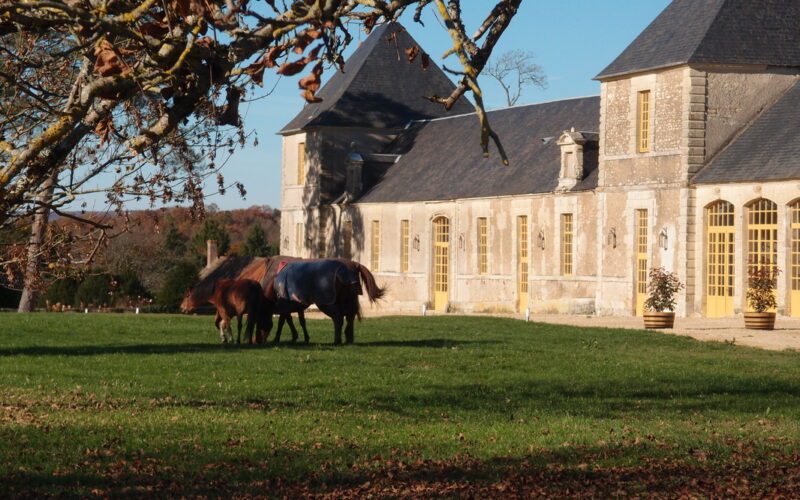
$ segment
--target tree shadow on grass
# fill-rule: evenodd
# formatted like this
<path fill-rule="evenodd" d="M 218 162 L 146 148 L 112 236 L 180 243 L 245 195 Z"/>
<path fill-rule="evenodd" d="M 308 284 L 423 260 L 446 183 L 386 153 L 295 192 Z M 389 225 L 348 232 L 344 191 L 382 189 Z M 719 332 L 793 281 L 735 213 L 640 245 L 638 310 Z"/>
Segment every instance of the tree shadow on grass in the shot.
<path fill-rule="evenodd" d="M 501 343 L 498 341 L 488 341 L 484 340 L 480 341 L 469 341 L 449 339 L 434 338 L 434 339 L 413 340 L 403 341 L 381 341 L 357 342 L 351 347 L 415 347 L 438 348 L 452 348 L 468 346 L 489 345 Z"/>
<path fill-rule="evenodd" d="M 244 344 L 192 343 L 151 344 L 107 345 L 59 346 L 32 346 L 0 349 L 0 357 L 25 356 L 91 356 L 113 354 L 142 354 L 149 355 L 190 353 L 224 353 L 259 350 L 268 351 L 272 349 L 320 350 L 331 350 L 343 348 L 329 344 L 322 343 L 282 342 L 276 345 L 269 341 L 265 344 Z M 405 347 L 428 348 L 451 348 L 472 345 L 496 343 L 487 341 L 463 341 L 448 339 L 426 339 L 424 340 L 394 341 L 379 341 L 353 344 L 349 347 Z"/>
<path fill-rule="evenodd" d="M 90 356 L 110 354 L 159 354 L 233 352 L 240 351 L 247 351 L 259 348 L 263 346 L 244 344 L 227 344 L 229 345 L 206 343 L 182 343 L 178 344 L 147 344 L 113 345 L 55 346 L 36 346 L 0 349 L 0 357 L 21 356 Z"/>
<path fill-rule="evenodd" d="M 154 457 L 145 451 L 132 455 L 124 453 L 108 459 L 95 458 L 81 466 L 63 467 L 59 475 L 20 469 L 0 477 L 10 497 L 65 496 L 150 496 L 155 490 L 160 496 L 179 497 L 246 495 L 292 498 L 310 497 L 341 498 L 381 497 L 402 498 L 493 498 L 504 497 L 539 498 L 598 498 L 651 496 L 667 498 L 688 496 L 741 498 L 776 497 L 796 498 L 800 489 L 800 470 L 796 466 L 798 455 L 761 446 L 748 446 L 749 452 L 742 454 L 736 443 L 729 443 L 722 454 L 708 457 L 697 449 L 694 453 L 681 446 L 670 454 L 660 453 L 653 444 L 632 446 L 617 442 L 601 446 L 572 445 L 550 450 L 545 449 L 514 457 L 495 456 L 483 460 L 467 455 L 425 461 L 413 450 L 409 456 L 391 456 L 385 448 L 373 445 L 350 450 L 321 449 L 309 454 L 298 454 L 298 450 L 280 446 L 271 452 L 268 459 L 245 451 L 239 454 L 222 453 L 218 450 L 202 450 L 192 454 L 188 464 L 182 456 L 163 450 Z M 330 463 L 335 456 L 342 465 L 325 471 L 318 462 Z"/>

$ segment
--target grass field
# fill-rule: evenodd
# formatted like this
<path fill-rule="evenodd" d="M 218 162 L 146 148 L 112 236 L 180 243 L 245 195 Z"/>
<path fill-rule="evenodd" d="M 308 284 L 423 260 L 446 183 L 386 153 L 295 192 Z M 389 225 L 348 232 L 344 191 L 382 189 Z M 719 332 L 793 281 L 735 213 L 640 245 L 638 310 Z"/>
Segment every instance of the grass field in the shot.
<path fill-rule="evenodd" d="M 645 495 L 671 497 L 688 493 L 706 497 L 799 496 L 800 358 L 796 353 L 777 353 L 647 332 L 566 327 L 483 317 L 412 317 L 367 319 L 356 327 L 356 345 L 333 348 L 330 321 L 309 321 L 312 345 L 220 346 L 209 317 L 54 314 L 2 314 L 0 320 L 0 489 L 10 496 L 76 495 L 83 496 L 279 496 L 380 497 L 615 496 Z"/>

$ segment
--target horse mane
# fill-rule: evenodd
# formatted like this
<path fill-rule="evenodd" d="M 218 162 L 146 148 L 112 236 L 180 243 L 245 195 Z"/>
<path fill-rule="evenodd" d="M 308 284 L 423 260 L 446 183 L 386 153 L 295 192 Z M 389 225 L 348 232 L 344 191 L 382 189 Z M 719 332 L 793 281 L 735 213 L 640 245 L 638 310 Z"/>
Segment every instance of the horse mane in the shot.
<path fill-rule="evenodd" d="M 260 283 L 266 273 L 267 269 L 268 258 L 262 257 L 254 257 L 248 265 L 241 270 L 237 276 L 237 279 L 249 279 Z"/>
<path fill-rule="evenodd" d="M 203 302 L 208 300 L 213 294 L 217 281 L 224 279 L 236 279 L 244 269 L 253 263 L 254 258 L 250 257 L 229 256 L 220 259 L 212 266 L 201 271 L 200 275 L 200 279 L 194 286 L 192 294 L 192 299 L 197 302 Z"/>

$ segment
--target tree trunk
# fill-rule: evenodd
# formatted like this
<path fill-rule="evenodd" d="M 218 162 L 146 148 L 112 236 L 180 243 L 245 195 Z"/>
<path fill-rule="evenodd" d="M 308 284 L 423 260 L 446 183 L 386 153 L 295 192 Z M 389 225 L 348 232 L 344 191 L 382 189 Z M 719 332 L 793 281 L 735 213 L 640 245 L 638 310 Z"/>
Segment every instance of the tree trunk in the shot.
<path fill-rule="evenodd" d="M 40 206 L 35 210 L 31 231 L 31 235 L 28 246 L 27 259 L 24 276 L 24 285 L 20 302 L 18 308 L 18 312 L 33 312 L 38 294 L 39 267 L 41 262 L 41 249 L 46 233 L 50 211 L 46 206 Z M 43 184 L 36 200 L 46 204 L 51 200 L 55 181 L 55 176 L 50 176 Z"/>

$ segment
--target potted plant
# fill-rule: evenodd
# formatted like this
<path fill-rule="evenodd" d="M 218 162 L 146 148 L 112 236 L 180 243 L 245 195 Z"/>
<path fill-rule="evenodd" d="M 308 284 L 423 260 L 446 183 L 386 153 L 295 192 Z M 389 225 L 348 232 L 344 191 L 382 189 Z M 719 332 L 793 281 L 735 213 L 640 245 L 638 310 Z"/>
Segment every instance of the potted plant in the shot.
<path fill-rule="evenodd" d="M 777 302 L 775 293 L 779 268 L 764 265 L 760 266 L 748 266 L 748 288 L 746 294 L 748 304 L 752 310 L 744 313 L 746 329 L 773 330 L 775 321 L 775 312 L 769 311 L 776 308 Z"/>
<path fill-rule="evenodd" d="M 684 287 L 677 277 L 676 273 L 666 271 L 663 267 L 659 268 L 652 268 L 649 273 L 648 296 L 644 304 L 645 309 L 644 316 L 645 329 L 672 328 L 674 324 L 676 300 L 676 294 Z"/>

